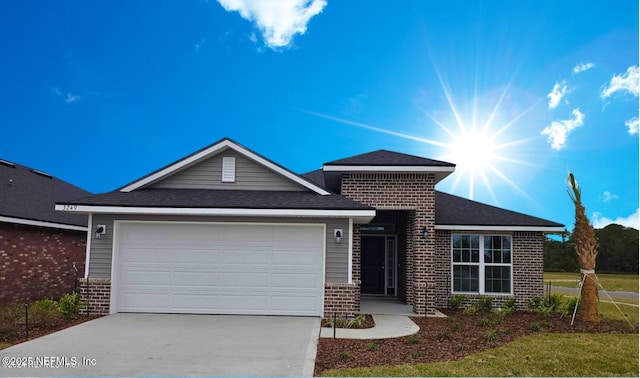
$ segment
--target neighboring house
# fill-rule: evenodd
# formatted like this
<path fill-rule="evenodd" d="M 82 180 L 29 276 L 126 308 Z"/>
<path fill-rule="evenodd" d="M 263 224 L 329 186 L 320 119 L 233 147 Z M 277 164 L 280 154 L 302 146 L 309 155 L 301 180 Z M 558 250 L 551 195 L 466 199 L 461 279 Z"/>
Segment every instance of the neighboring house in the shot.
<path fill-rule="evenodd" d="M 334 314 L 351 316 L 359 311 L 361 295 L 393 296 L 413 306 L 416 314 L 433 314 L 436 307 L 447 307 L 449 298 L 456 294 L 493 296 L 495 304 L 514 297 L 521 306 L 530 298 L 543 295 L 542 248 L 546 233 L 563 231 L 563 225 L 435 191 L 435 185 L 454 171 L 454 164 L 383 150 L 326 163 L 322 169 L 300 176 L 228 138 L 216 143 L 111 192 L 56 204 L 56 210 L 89 215 L 90 239 L 87 248 L 88 262 L 81 296 L 90 303 L 90 311 L 105 313 L 128 312 L 300 315 L 319 316 Z"/>
<path fill-rule="evenodd" d="M 15 301 L 28 301 L 46 298 L 55 298 L 74 290 L 75 279 L 74 262 L 81 276 L 84 270 L 87 235 L 87 215 L 55 212 L 55 202 L 91 194 L 90 193 L 41 171 L 0 159 L 0 304 Z"/>

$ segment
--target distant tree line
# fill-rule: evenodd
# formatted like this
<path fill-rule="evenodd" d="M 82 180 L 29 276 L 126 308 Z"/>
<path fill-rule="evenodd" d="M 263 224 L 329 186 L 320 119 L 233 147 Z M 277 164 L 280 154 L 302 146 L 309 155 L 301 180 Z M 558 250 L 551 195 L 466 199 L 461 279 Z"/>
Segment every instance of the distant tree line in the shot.
<path fill-rule="evenodd" d="M 596 268 L 596 272 L 605 273 L 638 273 L 639 267 L 639 233 L 636 229 L 615 224 L 610 224 L 603 228 L 594 230 L 599 244 Z M 579 266 L 572 235 L 568 232 L 563 235 L 563 241 L 547 239 L 544 245 L 544 271 L 579 272 Z"/>

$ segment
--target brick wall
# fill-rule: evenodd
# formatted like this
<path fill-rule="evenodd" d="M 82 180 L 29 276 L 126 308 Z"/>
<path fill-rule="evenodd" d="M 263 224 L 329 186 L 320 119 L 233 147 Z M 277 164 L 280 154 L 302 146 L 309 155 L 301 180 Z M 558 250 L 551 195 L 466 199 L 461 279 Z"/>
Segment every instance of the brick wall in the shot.
<path fill-rule="evenodd" d="M 344 318 L 353 318 L 359 311 L 360 281 L 354 281 L 354 283 L 325 283 L 324 313 L 324 317 L 329 318 L 335 313 L 337 317 Z"/>
<path fill-rule="evenodd" d="M 513 232 L 512 237 L 513 285 L 514 295 L 492 295 L 494 307 L 499 307 L 511 298 L 516 298 L 517 306 L 522 309 L 526 308 L 526 304 L 532 297 L 543 297 L 543 244 L 545 237 L 542 232 Z M 451 231 L 438 230 L 436 237 L 436 307 L 448 308 L 448 302 L 451 295 Z M 466 306 L 475 300 L 478 296 L 469 295 Z M 495 232 L 487 232 L 483 234 L 495 234 Z"/>
<path fill-rule="evenodd" d="M 411 210 L 413 215 L 408 217 L 407 224 L 406 247 L 406 263 L 403 282 L 398 283 L 405 288 L 407 303 L 412 304 L 417 314 L 434 313 L 435 308 L 428 305 L 435 303 L 435 293 L 433 289 L 435 282 L 434 272 L 435 266 L 435 234 L 434 230 L 435 220 L 435 175 L 426 173 L 345 173 L 342 178 L 341 194 L 382 210 Z M 353 264 L 354 268 L 360 269 L 360 258 L 354 254 Z M 426 225 L 429 235 L 425 238 L 421 236 L 422 230 Z M 414 300 L 414 293 L 417 289 L 422 291 L 418 296 L 420 300 Z"/>
<path fill-rule="evenodd" d="M 81 231 L 64 230 L 6 223 L 0 223 L 0 288 L 0 303 L 6 303 L 14 301 L 31 301 L 46 298 L 57 298 L 74 290 L 75 273 L 72 267 L 75 261 L 80 278 L 84 275 L 85 254 L 86 246 L 86 233 Z"/>
<path fill-rule="evenodd" d="M 105 315 L 109 314 L 110 304 L 110 294 L 111 284 L 110 279 L 104 279 L 94 278 L 86 279 L 82 278 L 80 281 L 80 296 L 82 309 L 80 313 L 89 314 L 96 314 Z"/>
<path fill-rule="evenodd" d="M 518 306 L 521 308 L 525 307 L 527 302 L 534 297 L 543 297 L 544 293 L 543 266 L 543 244 L 546 236 L 541 232 L 514 232 L 513 237 L 513 264 L 514 286 L 514 292 Z"/>

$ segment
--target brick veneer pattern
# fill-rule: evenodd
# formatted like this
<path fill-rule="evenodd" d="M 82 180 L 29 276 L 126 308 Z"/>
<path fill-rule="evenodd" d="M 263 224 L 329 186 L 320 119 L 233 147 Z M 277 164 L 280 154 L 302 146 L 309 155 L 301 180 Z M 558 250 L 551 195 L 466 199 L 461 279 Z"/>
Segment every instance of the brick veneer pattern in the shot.
<path fill-rule="evenodd" d="M 509 299 L 515 297 L 518 308 L 526 308 L 526 304 L 531 298 L 543 296 L 543 244 L 545 237 L 542 232 L 513 232 L 512 237 L 512 253 L 514 285 L 514 295 L 492 295 L 494 307 L 503 305 Z M 436 306 L 444 308 L 449 306 L 448 302 L 451 295 L 451 231 L 438 230 L 436 238 Z M 469 295 L 465 305 L 469 304 L 479 296 Z M 485 234 L 495 234 L 495 232 L 486 232 Z"/>
<path fill-rule="evenodd" d="M 353 318 L 359 311 L 359 303 L 360 281 L 354 281 L 354 283 L 325 283 L 324 313 L 324 317 L 328 318 L 333 316 L 335 312 L 337 317 L 346 318 Z"/>
<path fill-rule="evenodd" d="M 81 277 L 84 273 L 86 238 L 86 233 L 81 231 L 64 230 L 7 223 L 0 223 L 0 288 L 0 303 L 6 303 L 14 301 L 31 301 L 46 298 L 58 298 L 62 295 L 74 291 L 75 273 L 73 266 L 74 261 Z"/>
<path fill-rule="evenodd" d="M 82 310 L 81 308 L 81 313 L 86 314 L 94 314 L 105 315 L 109 314 L 110 304 L 110 294 L 111 284 L 110 279 L 89 278 L 88 280 L 84 278 L 80 280 L 80 295 Z"/>
<path fill-rule="evenodd" d="M 345 173 L 342 178 L 341 194 L 379 209 L 400 210 L 411 210 L 415 212 L 415 216 L 410 218 L 407 223 L 407 264 L 406 281 L 407 301 L 414 306 L 414 310 L 417 314 L 434 313 L 435 307 L 428 307 L 435 302 L 434 282 L 435 256 L 435 234 L 434 230 L 435 220 L 435 175 L 423 173 Z M 427 239 L 420 236 L 425 225 L 428 231 Z M 360 266 L 360 259 L 356 259 L 354 254 L 353 266 Z M 420 291 L 414 299 L 413 291 Z"/>

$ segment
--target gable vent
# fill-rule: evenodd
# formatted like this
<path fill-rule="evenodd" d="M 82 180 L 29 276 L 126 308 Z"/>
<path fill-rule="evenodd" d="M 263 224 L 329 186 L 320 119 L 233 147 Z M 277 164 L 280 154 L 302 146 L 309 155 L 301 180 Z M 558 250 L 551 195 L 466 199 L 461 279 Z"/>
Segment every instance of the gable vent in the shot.
<path fill-rule="evenodd" d="M 235 182 L 236 164 L 236 157 L 223 157 L 222 166 L 222 182 Z"/>

